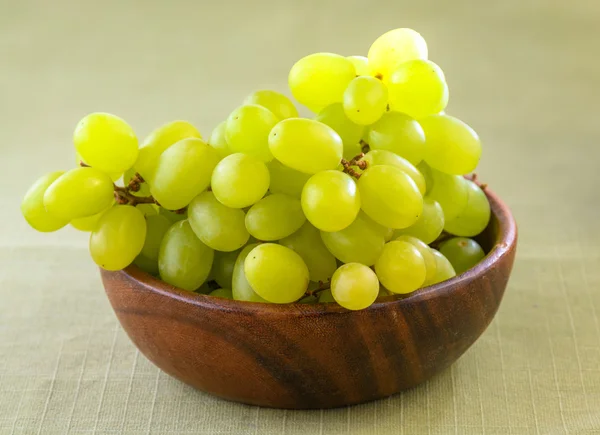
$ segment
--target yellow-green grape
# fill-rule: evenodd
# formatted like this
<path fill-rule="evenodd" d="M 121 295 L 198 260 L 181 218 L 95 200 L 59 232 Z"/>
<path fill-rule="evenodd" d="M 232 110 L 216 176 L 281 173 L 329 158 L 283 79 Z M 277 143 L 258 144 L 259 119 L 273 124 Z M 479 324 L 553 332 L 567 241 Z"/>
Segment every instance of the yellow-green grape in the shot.
<path fill-rule="evenodd" d="M 392 152 L 385 150 L 370 150 L 362 159 L 367 162 L 368 167 L 382 165 L 394 166 L 406 173 L 414 181 L 422 195 L 425 195 L 426 189 L 426 184 L 425 179 L 419 170 L 407 160 Z"/>
<path fill-rule="evenodd" d="M 350 263 L 355 262 L 370 266 L 374 264 L 380 255 L 385 243 L 385 229 L 361 212 L 350 226 L 338 232 L 321 232 L 321 237 L 328 250 L 338 259 L 345 263 Z"/>
<path fill-rule="evenodd" d="M 356 74 L 358 76 L 365 76 L 369 75 L 369 69 L 368 58 L 364 56 L 355 55 L 353 56 L 348 56 L 347 59 L 351 61 L 355 68 Z"/>
<path fill-rule="evenodd" d="M 267 164 L 270 176 L 270 185 L 269 189 L 271 193 L 280 193 L 295 197 L 300 198 L 304 186 L 311 176 L 310 174 L 303 173 L 286 166 L 282 163 L 275 159 Z"/>
<path fill-rule="evenodd" d="M 228 156 L 219 162 L 212 173 L 211 184 L 212 191 L 217 199 L 223 204 L 229 207 L 236 208 L 244 208 L 256 203 L 263 197 L 269 188 L 270 180 L 270 175 L 267 166 L 260 160 L 250 155 L 240 153 L 236 153 Z"/>
<path fill-rule="evenodd" d="M 368 168 L 363 172 L 357 184 L 360 194 L 362 210 L 374 221 L 385 227 L 397 229 L 409 227 L 416 222 L 422 213 L 423 205 L 423 198 L 415 182 L 404 171 L 392 166 L 382 165 Z"/>
<path fill-rule="evenodd" d="M 365 131 L 365 126 L 354 123 L 345 114 L 343 105 L 340 103 L 335 103 L 325 108 L 316 115 L 315 120 L 327 125 L 337 132 L 343 143 L 343 158 L 349 160 L 361 152 L 361 148 L 360 141 Z"/>
<path fill-rule="evenodd" d="M 436 260 L 436 274 L 433 280 L 429 285 L 433 285 L 445 281 L 457 275 L 451 263 L 445 256 L 435 249 L 431 248 L 432 253 Z"/>
<path fill-rule="evenodd" d="M 431 174 L 432 184 L 429 192 L 427 195 L 429 198 L 438 202 L 443 210 L 445 221 L 449 221 L 457 217 L 465 208 L 468 202 L 469 193 L 467 180 L 458 175 L 449 175 L 431 168 Z"/>
<path fill-rule="evenodd" d="M 104 213 L 114 205 L 114 200 L 107 208 L 103 210 L 96 214 L 90 216 L 74 219 L 70 223 L 75 229 L 86 232 L 90 232 L 96 229 L 101 218 Z"/>
<path fill-rule="evenodd" d="M 267 243 L 259 245 L 250 251 L 244 262 L 244 272 L 249 284 L 259 296 L 273 303 L 290 303 L 298 300 L 305 294 L 309 280 L 309 274 L 307 266 L 299 255 L 287 247 L 272 243 Z"/>
<path fill-rule="evenodd" d="M 269 134 L 273 127 L 278 123 L 279 119 L 271 111 L 264 107 L 256 104 L 246 104 L 234 110 L 228 117 L 225 132 L 226 138 L 230 151 L 234 153 L 242 153 L 251 155 L 264 162 L 268 162 L 273 159 L 268 142 Z"/>
<path fill-rule="evenodd" d="M 380 78 L 385 81 L 389 80 L 391 73 L 400 65 L 405 62 L 415 59 L 427 59 L 428 55 L 428 51 L 426 42 L 422 36 L 417 32 L 408 28 L 399 28 L 387 32 L 375 40 L 368 52 L 368 62 L 371 75 Z"/>
<path fill-rule="evenodd" d="M 212 132 L 208 141 L 209 145 L 217 150 L 221 158 L 224 158 L 232 153 L 227 142 L 226 135 L 225 131 L 227 122 L 223 121 L 224 122 L 219 123 Z"/>
<path fill-rule="evenodd" d="M 155 215 L 146 216 L 146 235 L 144 245 L 140 254 L 150 259 L 158 261 L 160 248 L 164 236 L 171 226 L 172 224 L 166 217 L 157 214 Z"/>
<path fill-rule="evenodd" d="M 374 123 L 381 118 L 387 107 L 388 101 L 388 92 L 386 86 L 378 79 L 368 76 L 360 76 L 351 81 L 344 93 L 343 101 L 343 105 L 346 116 L 354 123 L 362 125 L 369 125 Z"/>
<path fill-rule="evenodd" d="M 404 241 L 391 241 L 385 245 L 380 256 L 375 264 L 375 271 L 380 282 L 390 291 L 397 294 L 406 294 L 418 289 L 424 284 L 427 274 L 425 262 L 422 255 L 414 245 Z"/>
<path fill-rule="evenodd" d="M 302 192 L 301 202 L 303 211 L 309 221 L 320 230 L 330 232 L 339 231 L 349 226 L 355 219 L 360 209 L 361 204 L 360 197 L 356 184 L 350 176 L 337 170 L 330 170 L 320 172 L 312 176 L 306 183 Z"/>
<path fill-rule="evenodd" d="M 446 115 L 432 115 L 419 121 L 426 135 L 426 140 L 424 158 L 428 165 L 435 169 L 449 174 L 464 175 L 474 170 L 478 164 L 482 151 L 480 139 L 475 131 L 465 123 L 456 118 Z"/>
<path fill-rule="evenodd" d="M 433 179 L 432 172 L 431 168 L 427 165 L 425 161 L 421 161 L 416 167 L 422 175 L 425 181 L 426 186 L 426 190 L 425 194 L 429 193 L 433 185 Z"/>
<path fill-rule="evenodd" d="M 240 209 L 236 209 L 225 206 L 217 200 L 212 192 L 203 192 L 195 198 L 190 204 L 188 208 L 188 219 L 193 230 L 203 243 L 216 250 L 227 252 L 234 251 L 244 246 L 247 242 L 250 236 L 245 225 L 245 213 Z"/>
<path fill-rule="evenodd" d="M 115 182 L 119 180 L 124 174 L 121 172 L 107 172 L 107 173 L 113 182 Z M 86 165 L 90 166 L 81 156 L 80 154 L 76 152 L 76 167 L 80 167 L 82 162 Z"/>
<path fill-rule="evenodd" d="M 407 115 L 397 112 L 385 112 L 377 122 L 370 127 L 368 134 L 367 142 L 372 150 L 388 150 L 406 159 L 414 165 L 418 165 L 423 158 L 425 150 L 425 134 L 420 124 L 415 120 Z"/>
<path fill-rule="evenodd" d="M 146 197 L 151 195 L 150 190 L 149 184 L 147 182 L 143 182 L 139 184 L 141 188 L 137 192 L 131 191 L 130 192 L 132 195 L 140 197 Z M 123 174 L 123 183 L 126 187 L 129 182 L 133 179 L 136 174 L 135 168 L 131 168 Z"/>
<path fill-rule="evenodd" d="M 325 124 L 314 120 L 299 118 L 290 118 L 280 122 L 272 129 L 268 140 L 270 149 L 275 158 L 285 165 L 300 172 L 311 174 L 330 169 L 335 169 L 341 161 L 343 150 L 343 144 L 339 135 L 331 128 Z"/>
<path fill-rule="evenodd" d="M 215 254 L 211 274 L 212 278 L 223 288 L 232 288 L 232 283 L 233 271 L 235 263 L 240 251 L 236 249 L 236 251 L 227 252 L 215 251 Z"/>
<path fill-rule="evenodd" d="M 306 222 L 300 229 L 293 234 L 280 240 L 279 243 L 284 246 L 293 250 L 301 256 L 308 268 L 310 280 L 316 282 L 321 281 L 325 281 L 331 277 L 337 266 L 335 257 L 331 254 L 322 241 L 319 230 L 310 224 L 310 222 Z"/>
<path fill-rule="evenodd" d="M 291 91 L 296 100 L 316 113 L 331 104 L 342 101 L 344 92 L 351 80 L 355 78 L 356 72 L 353 63 L 345 57 L 330 53 L 317 53 L 306 56 L 294 64 L 290 71 L 288 78 L 288 83 Z"/>
<path fill-rule="evenodd" d="M 268 109 L 280 120 L 298 117 L 298 111 L 290 99 L 281 93 L 270 90 L 259 90 L 251 94 L 244 100 L 244 104 L 254 104 L 262 106 Z"/>
<path fill-rule="evenodd" d="M 238 256 L 234 265 L 232 280 L 232 291 L 233 299 L 237 300 L 255 302 L 261 302 L 265 303 L 268 302 L 257 294 L 252 288 L 246 278 L 244 267 L 245 261 L 248 255 L 255 247 L 259 245 L 257 242 L 244 247 Z"/>
<path fill-rule="evenodd" d="M 485 257 L 485 253 L 479 244 L 474 240 L 462 237 L 456 237 L 443 242 L 440 246 L 439 251 L 449 260 L 457 274 L 460 274 L 464 272 L 477 264 Z"/>
<path fill-rule="evenodd" d="M 89 249 L 94 262 L 99 266 L 107 270 L 120 270 L 130 265 L 141 251 L 144 245 L 146 234 L 146 222 L 143 215 L 137 208 L 127 205 L 117 205 L 104 212 L 95 230 L 91 232 L 89 243 Z"/>
<path fill-rule="evenodd" d="M 149 259 L 144 256 L 140 254 L 134 259 L 133 264 L 140 268 L 143 271 L 151 275 L 158 277 L 159 275 L 159 271 L 158 264 L 157 260 L 153 259 Z"/>
<path fill-rule="evenodd" d="M 248 211 L 245 218 L 245 222 L 246 228 L 250 234 L 258 240 L 267 241 L 275 241 L 281 239 L 290 235 L 297 231 L 306 221 L 300 202 L 297 198 L 282 194 L 272 194 L 262 199 L 252 206 Z"/>
<path fill-rule="evenodd" d="M 73 219 L 94 215 L 107 208 L 114 201 L 114 184 L 107 174 L 97 169 L 89 167 L 80 167 L 68 171 L 59 177 L 44 191 L 43 204 L 48 214 L 60 219 L 69 221 Z"/>
<path fill-rule="evenodd" d="M 435 276 L 437 264 L 429 246 L 419 239 L 415 237 L 406 235 L 401 235 L 394 240 L 399 241 L 403 241 L 412 244 L 419 252 L 423 258 L 425 264 L 426 270 L 426 278 L 424 284 L 427 285 L 432 282 Z"/>
<path fill-rule="evenodd" d="M 228 299 L 233 299 L 233 297 L 232 290 L 224 288 L 220 288 L 209 293 L 210 296 L 223 298 Z"/>
<path fill-rule="evenodd" d="M 393 71 L 387 84 L 389 92 L 389 102 L 391 110 L 404 113 L 414 118 L 418 119 L 438 113 L 446 107 L 449 97 L 449 93 L 443 72 L 435 63 L 427 60 L 413 60 L 399 65 L 397 69 Z"/>
<path fill-rule="evenodd" d="M 22 214 L 31 227 L 40 232 L 52 232 L 60 229 L 69 223 L 69 219 L 55 216 L 47 212 L 44 206 L 44 196 L 47 189 L 60 177 L 66 172 L 62 171 L 57 171 L 45 175 L 39 178 L 29 189 L 26 193 L 21 203 L 21 210 Z"/>
<path fill-rule="evenodd" d="M 210 184 L 212 173 L 220 159 L 217 151 L 199 139 L 194 138 L 183 140 L 173 145 L 161 154 L 150 186 L 153 197 L 165 208 L 169 210 L 178 210 L 188 205 L 192 199 L 206 189 Z"/>
<path fill-rule="evenodd" d="M 331 283 L 331 290 L 332 296 L 337 303 L 343 307 L 350 310 L 359 310 L 369 307 L 376 299 L 379 292 L 379 282 L 375 273 L 368 267 L 359 263 L 349 263 L 341 266 L 337 269 L 333 275 Z"/>
<path fill-rule="evenodd" d="M 187 209 L 184 213 L 176 212 L 159 207 L 158 212 L 158 214 L 162 215 L 166 217 L 173 223 L 175 223 L 184 220 L 188 218 Z M 137 206 L 140 207 L 140 205 Z"/>
<path fill-rule="evenodd" d="M 136 209 L 137 208 L 142 212 L 145 217 L 160 214 L 159 211 L 159 206 L 155 204 L 145 203 L 141 204 L 136 205 Z M 177 220 L 182 220 L 186 218 L 181 218 L 183 219 L 179 219 Z"/>
<path fill-rule="evenodd" d="M 202 139 L 200 132 L 191 124 L 186 121 L 174 121 L 161 126 L 150 133 L 143 143 L 139 151 L 139 155 L 134 167 L 137 172 L 149 182 L 152 178 L 155 170 L 158 163 L 158 159 L 163 152 L 171 146 L 184 139 L 191 138 Z"/>
<path fill-rule="evenodd" d="M 321 303 L 328 303 L 335 302 L 335 300 L 330 289 L 329 289 L 322 291 L 319 295 L 318 302 Z"/>
<path fill-rule="evenodd" d="M 171 285 L 189 291 L 195 291 L 206 281 L 212 266 L 215 251 L 198 239 L 187 220 L 174 223 L 165 234 L 160 247 L 158 262 L 161 279 Z"/>
<path fill-rule="evenodd" d="M 415 237 L 421 240 L 426 244 L 429 244 L 435 241 L 443 231 L 445 223 L 444 214 L 442 208 L 438 202 L 426 196 L 423 201 L 423 211 L 420 217 L 414 224 L 407 228 L 396 230 L 394 232 L 394 236 L 406 235 Z"/>
<path fill-rule="evenodd" d="M 449 233 L 454 235 L 466 237 L 472 237 L 481 233 L 487 226 L 489 222 L 491 213 L 489 201 L 481 188 L 474 182 L 467 180 L 468 192 L 468 201 L 466 207 L 453 219 L 445 223 L 444 229 Z"/>

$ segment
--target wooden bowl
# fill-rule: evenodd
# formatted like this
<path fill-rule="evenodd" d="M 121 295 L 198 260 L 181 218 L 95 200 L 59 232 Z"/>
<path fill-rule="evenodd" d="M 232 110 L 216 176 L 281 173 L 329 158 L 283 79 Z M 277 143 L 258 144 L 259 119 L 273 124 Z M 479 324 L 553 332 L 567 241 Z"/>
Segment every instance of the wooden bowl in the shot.
<path fill-rule="evenodd" d="M 499 306 L 511 271 L 516 250 L 517 228 L 509 210 L 495 194 L 487 190 L 492 209 L 492 221 L 478 240 L 489 254 L 475 267 L 452 279 L 417 291 L 402 299 L 388 297 L 361 311 L 349 311 L 335 304 L 295 304 L 281 305 L 243 302 L 211 297 L 179 290 L 133 267 L 117 272 L 102 271 L 102 277 L 107 294 L 121 324 L 133 342 L 146 357 L 168 374 L 203 391 L 229 400 L 267 407 L 296 409 L 329 408 L 360 403 L 389 396 L 422 383 L 454 363 L 476 340 L 491 322 Z"/>

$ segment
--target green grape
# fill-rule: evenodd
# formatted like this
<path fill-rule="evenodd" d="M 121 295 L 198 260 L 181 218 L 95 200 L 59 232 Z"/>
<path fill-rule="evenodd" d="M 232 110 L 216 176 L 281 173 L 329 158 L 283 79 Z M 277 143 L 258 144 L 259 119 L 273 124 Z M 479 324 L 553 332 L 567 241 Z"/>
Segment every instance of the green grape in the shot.
<path fill-rule="evenodd" d="M 437 265 L 436 260 L 428 245 L 419 239 L 415 237 L 406 235 L 402 235 L 395 239 L 397 241 L 401 241 L 409 243 L 415 247 L 419 252 L 423 258 L 425 264 L 426 272 L 426 276 L 424 284 L 427 285 L 432 282 L 436 274 L 436 269 Z"/>
<path fill-rule="evenodd" d="M 174 223 L 164 235 L 160 248 L 158 262 L 161 279 L 167 283 L 179 288 L 190 291 L 195 291 L 206 281 L 212 266 L 215 252 L 198 239 L 187 220 Z"/>
<path fill-rule="evenodd" d="M 354 123 L 362 125 L 369 125 L 374 123 L 381 118 L 387 107 L 388 101 L 388 92 L 386 86 L 378 79 L 368 76 L 359 76 L 351 81 L 344 93 L 343 101 L 343 105 L 346 116 Z"/>
<path fill-rule="evenodd" d="M 160 248 L 164 236 L 171 226 L 173 224 L 166 217 L 157 214 L 155 215 L 146 216 L 146 233 L 144 245 L 141 252 L 142 255 L 151 260 L 158 261 Z"/>
<path fill-rule="evenodd" d="M 103 210 L 96 214 L 90 216 L 74 219 L 70 223 L 75 229 L 86 232 L 90 232 L 96 229 L 98 225 L 100 219 L 104 213 L 114 205 L 114 200 L 107 208 Z"/>
<path fill-rule="evenodd" d="M 270 174 L 270 185 L 269 189 L 271 193 L 280 193 L 299 198 L 301 197 L 302 190 L 311 175 L 300 172 L 286 166 L 274 158 L 267 166 Z"/>
<path fill-rule="evenodd" d="M 158 160 L 161 154 L 171 146 L 184 139 L 191 138 L 202 139 L 201 135 L 193 125 L 186 121 L 174 121 L 161 126 L 149 134 L 149 135 L 144 141 L 139 151 L 139 155 L 134 167 L 137 172 L 146 180 L 150 181 L 158 164 Z"/>
<path fill-rule="evenodd" d="M 187 209 L 185 212 L 181 213 L 165 209 L 159 206 L 158 210 L 158 214 L 162 215 L 166 217 L 173 223 L 175 223 L 184 220 L 188 218 L 188 216 Z M 139 204 L 138 207 L 140 207 Z"/>
<path fill-rule="evenodd" d="M 148 216 L 157 215 L 159 214 L 159 208 L 156 204 L 144 203 L 136 205 L 136 209 L 137 208 L 142 212 L 144 216 Z"/>
<path fill-rule="evenodd" d="M 223 204 L 232 208 L 244 208 L 256 203 L 263 197 L 269 188 L 270 178 L 269 170 L 263 162 L 252 156 L 240 153 L 236 153 L 228 156 L 219 162 L 212 173 L 211 184 L 212 191 L 217 199 Z"/>
<path fill-rule="evenodd" d="M 379 292 L 379 282 L 375 273 L 368 267 L 359 263 L 348 263 L 338 268 L 333 275 L 331 283 L 331 293 L 336 302 L 343 307 L 350 310 L 359 310 L 369 307 L 376 299 Z"/>
<path fill-rule="evenodd" d="M 489 201 L 481 188 L 474 182 L 467 180 L 468 194 L 468 201 L 466 207 L 453 219 L 445 223 L 444 228 L 448 233 L 459 236 L 468 237 L 472 237 L 481 233 L 487 226 L 489 222 L 491 213 Z"/>
<path fill-rule="evenodd" d="M 333 298 L 332 291 L 328 289 L 323 291 L 319 294 L 318 302 L 321 303 L 326 303 L 335 302 L 335 299 Z"/>
<path fill-rule="evenodd" d="M 321 281 L 325 281 L 330 278 L 337 267 L 335 257 L 331 254 L 322 241 L 319 230 L 310 224 L 310 222 L 306 222 L 300 229 L 293 234 L 280 240 L 280 244 L 294 251 L 301 256 L 308 268 L 310 280 L 316 282 Z"/>
<path fill-rule="evenodd" d="M 338 259 L 345 263 L 351 263 L 355 262 L 370 266 L 374 264 L 380 255 L 385 243 L 384 237 L 385 229 L 381 226 L 374 222 L 361 212 L 350 226 L 338 232 L 321 232 L 321 237 L 328 250 Z"/>
<path fill-rule="evenodd" d="M 342 102 L 343 94 L 350 81 L 355 78 L 356 72 L 352 62 L 340 55 L 329 53 L 317 53 L 306 56 L 294 64 L 290 71 L 288 78 L 288 83 L 292 94 L 296 100 L 316 113 L 333 103 Z"/>
<path fill-rule="evenodd" d="M 327 125 L 337 132 L 343 143 L 343 157 L 349 160 L 361 152 L 361 148 L 360 141 L 365 131 L 365 126 L 356 124 L 349 119 L 345 114 L 343 105 L 340 103 L 335 103 L 325 108 L 316 115 L 315 120 Z"/>
<path fill-rule="evenodd" d="M 457 217 L 465 208 L 468 202 L 468 188 L 467 181 L 462 176 L 456 175 L 449 175 L 431 168 L 431 174 L 432 184 L 429 192 L 427 196 L 431 199 L 437 201 L 443 210 L 445 221 L 449 221 Z"/>
<path fill-rule="evenodd" d="M 390 151 L 384 150 L 370 150 L 362 159 L 367 162 L 369 166 L 374 166 L 383 165 L 394 166 L 406 173 L 414 181 L 422 195 L 424 195 L 426 191 L 426 184 L 425 179 L 416 167 L 407 160 Z"/>
<path fill-rule="evenodd" d="M 298 111 L 290 99 L 281 93 L 270 90 L 260 90 L 254 92 L 244 100 L 244 104 L 254 104 L 262 106 L 268 109 L 280 120 L 298 117 Z"/>
<path fill-rule="evenodd" d="M 192 138 L 183 140 L 173 145 L 161 154 L 150 186 L 153 197 L 165 208 L 169 210 L 178 210 L 188 205 L 192 199 L 210 186 L 211 175 L 219 160 L 218 152 L 199 139 Z"/>
<path fill-rule="evenodd" d="M 431 115 L 436 114 L 445 108 L 448 102 L 449 93 L 443 72 L 436 63 L 426 60 L 413 60 L 401 64 L 392 72 L 388 84 L 390 110 L 401 112 L 418 119 Z"/>
<path fill-rule="evenodd" d="M 394 232 L 394 237 L 398 237 L 401 235 L 406 235 L 415 237 L 421 240 L 426 244 L 430 244 L 438 238 L 444 229 L 444 214 L 440 205 L 437 201 L 432 200 L 431 198 L 425 197 L 423 201 L 423 211 L 420 217 L 414 224 L 407 228 L 396 230 Z"/>
<path fill-rule="evenodd" d="M 433 285 L 449 279 L 457 275 L 456 274 L 452 265 L 446 257 L 438 251 L 432 248 L 431 249 L 432 253 L 436 260 L 436 274 L 432 282 L 429 283 L 429 285 Z"/>
<path fill-rule="evenodd" d="M 272 161 L 273 157 L 269 148 L 269 133 L 279 120 L 271 111 L 262 106 L 254 104 L 246 104 L 233 111 L 228 118 L 225 131 L 226 139 L 231 152 L 249 154 L 264 162 Z"/>
<path fill-rule="evenodd" d="M 217 200 L 212 192 L 203 192 L 195 198 L 190 204 L 188 208 L 189 221 L 193 230 L 203 243 L 216 250 L 227 252 L 234 251 L 244 246 L 250 237 L 245 225 L 245 215 L 243 211 L 239 209 L 233 209 L 222 204 Z"/>
<path fill-rule="evenodd" d="M 57 171 L 45 175 L 37 180 L 29 189 L 26 193 L 21 203 L 21 210 L 22 214 L 31 227 L 40 232 L 52 232 L 60 229 L 69 223 L 69 219 L 54 216 L 46 211 L 43 200 L 46 190 L 59 178 L 66 173 L 63 171 Z"/>
<path fill-rule="evenodd" d="M 348 56 L 347 59 L 351 61 L 355 68 L 356 74 L 358 76 L 365 76 L 369 75 L 369 66 L 367 57 L 355 55 L 356 56 Z"/>
<path fill-rule="evenodd" d="M 119 180 L 124 174 L 121 172 L 107 172 L 107 173 L 113 182 L 115 182 Z M 82 163 L 86 164 L 84 165 L 90 166 L 81 156 L 80 154 L 76 152 L 76 167 L 80 167 Z"/>
<path fill-rule="evenodd" d="M 116 205 L 105 212 L 100 219 L 96 228 L 91 233 L 89 243 L 89 249 L 94 262 L 99 266 L 107 270 L 120 270 L 130 265 L 141 251 L 144 245 L 146 233 L 146 222 L 143 215 L 137 208 L 127 205 Z"/>
<path fill-rule="evenodd" d="M 422 175 L 425 181 L 426 189 L 425 194 L 429 193 L 433 185 L 433 177 L 431 168 L 427 165 L 425 161 L 421 161 L 416 167 Z"/>
<path fill-rule="evenodd" d="M 349 226 L 355 219 L 360 209 L 360 197 L 355 181 L 348 175 L 335 169 L 317 173 L 308 180 L 303 189 L 301 199 L 302 209 L 308 220 L 316 227 L 321 230 L 330 232 L 339 231 Z"/>
<path fill-rule="evenodd" d="M 440 246 L 439 251 L 449 260 L 457 274 L 460 274 L 474 266 L 485 257 L 485 253 L 479 244 L 474 240 L 462 237 L 456 237 L 443 242 Z"/>
<path fill-rule="evenodd" d="M 89 167 L 80 167 L 68 171 L 56 179 L 45 191 L 43 197 L 43 205 L 48 214 L 62 220 L 69 220 L 93 215 L 107 208 L 114 201 L 114 188 L 113 183 L 109 176 L 100 170 Z"/>
<path fill-rule="evenodd" d="M 244 247 L 238 256 L 234 265 L 232 280 L 232 291 L 233 299 L 237 300 L 253 302 L 261 302 L 265 303 L 268 302 L 257 294 L 252 288 L 248 282 L 244 270 L 245 261 L 248 255 L 255 247 L 259 245 L 257 242 Z"/>
<path fill-rule="evenodd" d="M 344 147 L 343 158 L 347 160 L 351 160 L 357 156 L 362 153 L 362 145 L 361 143 L 357 143 L 353 145 L 348 147 Z M 343 170 L 343 166 L 341 164 L 339 168 L 339 170 Z"/>
<path fill-rule="evenodd" d="M 390 111 L 383 114 L 379 121 L 372 125 L 368 131 L 368 135 L 367 142 L 372 150 L 385 150 L 390 151 L 404 158 L 414 165 L 418 164 L 422 161 L 425 150 L 425 135 L 421 126 L 416 120 L 404 114 Z"/>
<path fill-rule="evenodd" d="M 419 121 L 425 133 L 426 139 L 424 158 L 428 165 L 435 169 L 449 174 L 464 175 L 474 170 L 478 163 L 482 152 L 480 139 L 475 131 L 465 123 L 456 118 L 446 115 L 431 115 Z"/>
<path fill-rule="evenodd" d="M 380 256 L 375 264 L 375 271 L 380 282 L 390 291 L 397 294 L 406 294 L 418 289 L 424 284 L 426 277 L 426 268 L 425 261 L 417 248 L 410 243 L 403 241 L 391 241 L 385 245 Z"/>
<path fill-rule="evenodd" d="M 373 220 L 383 226 L 396 229 L 409 227 L 416 222 L 422 213 L 423 205 L 423 198 L 415 182 L 404 172 L 393 166 L 382 165 L 369 167 L 364 171 L 357 183 L 360 194 L 362 210 Z"/>
<path fill-rule="evenodd" d="M 233 299 L 233 297 L 232 290 L 224 288 L 220 288 L 209 293 L 210 296 L 223 298 L 228 299 Z"/>
<path fill-rule="evenodd" d="M 269 135 L 269 147 L 275 158 L 285 165 L 300 172 L 312 174 L 329 169 L 335 169 L 341 161 L 343 150 L 343 144 L 341 138 L 332 128 L 318 121 L 300 118 L 291 118 L 279 122 L 271 131 Z"/>
<path fill-rule="evenodd" d="M 224 158 L 232 153 L 227 142 L 225 130 L 226 130 L 227 121 L 222 121 L 224 122 L 219 123 L 212 132 L 208 142 L 209 145 L 217 150 L 221 158 Z"/>
<path fill-rule="evenodd" d="M 131 191 L 130 192 L 132 195 L 140 197 L 146 197 L 151 195 L 150 191 L 150 187 L 147 182 L 143 182 L 139 184 L 141 188 L 137 192 Z M 123 175 L 123 183 L 126 187 L 130 181 L 134 178 L 136 174 L 136 170 L 132 167 L 126 171 Z"/>
<path fill-rule="evenodd" d="M 133 264 L 135 265 L 145 272 L 149 274 L 154 276 L 158 276 L 159 272 L 158 261 L 155 259 L 150 259 L 140 254 L 134 259 Z"/>
<path fill-rule="evenodd" d="M 232 283 L 233 271 L 235 263 L 240 251 L 236 249 L 236 251 L 227 252 L 215 251 L 215 254 L 211 274 L 212 278 L 223 288 L 232 288 Z"/>
<path fill-rule="evenodd" d="M 428 51 L 426 42 L 422 36 L 414 30 L 407 28 L 399 28 L 387 32 L 375 40 L 368 52 L 368 62 L 371 75 L 387 81 L 395 69 L 403 63 L 415 59 L 427 59 L 428 55 Z"/>
<path fill-rule="evenodd" d="M 309 281 L 309 274 L 307 266 L 299 255 L 287 247 L 272 243 L 266 243 L 259 245 L 250 251 L 244 262 L 244 271 L 246 278 L 254 291 L 263 298 L 274 303 L 290 303 L 298 300 L 305 294 Z"/>
<path fill-rule="evenodd" d="M 122 119 L 114 115 L 106 113 L 92 113 L 83 118 L 78 124 L 74 133 L 74 142 L 77 153 L 91 166 L 104 172 L 115 173 L 122 173 L 134 165 L 138 156 L 138 140 L 132 128 Z"/>
<path fill-rule="evenodd" d="M 246 228 L 251 235 L 259 240 L 266 241 L 275 241 L 281 239 L 290 235 L 297 231 L 306 221 L 300 202 L 297 198 L 282 194 L 272 194 L 260 200 L 249 209 L 245 217 L 245 224 Z"/>

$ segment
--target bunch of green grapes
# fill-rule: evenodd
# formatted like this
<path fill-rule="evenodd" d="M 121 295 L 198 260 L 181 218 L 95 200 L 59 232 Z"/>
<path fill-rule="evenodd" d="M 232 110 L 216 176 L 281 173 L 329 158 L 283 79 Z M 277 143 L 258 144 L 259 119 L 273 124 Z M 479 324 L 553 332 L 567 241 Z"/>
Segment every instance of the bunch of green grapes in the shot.
<path fill-rule="evenodd" d="M 342 56 L 330 53 L 310 54 L 292 65 L 288 79 L 292 97 L 315 113 L 314 118 L 301 118 L 291 98 L 273 90 L 260 90 L 249 95 L 217 125 L 206 141 L 191 122 L 176 120 L 156 128 L 139 144 L 134 130 L 122 118 L 106 113 L 92 113 L 81 120 L 75 128 L 74 141 L 77 168 L 49 173 L 37 180 L 24 197 L 20 210 L 33 229 L 44 232 L 56 231 L 69 224 L 79 230 L 89 232 L 89 250 L 94 261 L 104 269 L 114 271 L 134 265 L 175 287 L 211 296 L 259 303 L 336 303 L 352 311 L 366 308 L 382 296 L 404 295 L 448 279 L 476 265 L 486 254 L 474 238 L 487 228 L 492 211 L 483 188 L 464 176 L 475 169 L 481 154 L 481 143 L 475 131 L 462 121 L 444 113 L 449 96 L 446 78 L 439 66 L 429 60 L 427 44 L 421 35 L 410 29 L 396 29 L 382 35 L 371 45 L 367 56 Z"/>

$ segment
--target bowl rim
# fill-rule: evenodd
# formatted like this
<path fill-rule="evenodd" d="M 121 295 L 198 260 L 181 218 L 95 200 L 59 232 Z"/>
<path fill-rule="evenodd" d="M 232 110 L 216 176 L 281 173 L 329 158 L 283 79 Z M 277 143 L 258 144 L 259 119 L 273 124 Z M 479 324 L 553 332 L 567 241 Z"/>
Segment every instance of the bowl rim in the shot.
<path fill-rule="evenodd" d="M 496 194 L 486 187 L 484 191 L 490 203 L 492 214 L 496 217 L 498 224 L 498 236 L 493 247 L 484 258 L 478 264 L 459 275 L 431 286 L 421 288 L 401 298 L 396 295 L 387 296 L 378 300 L 363 310 L 351 311 L 333 302 L 327 303 L 305 304 L 296 303 L 282 304 L 243 301 L 214 297 L 208 295 L 191 292 L 175 287 L 145 272 L 133 264 L 123 270 L 109 273 L 121 274 L 125 280 L 135 281 L 146 290 L 177 301 L 202 308 L 225 311 L 236 311 L 259 312 L 263 314 L 309 316 L 313 314 L 346 314 L 354 312 L 358 313 L 389 306 L 394 304 L 405 305 L 420 302 L 446 294 L 463 282 L 479 279 L 515 247 L 517 239 L 517 228 L 516 223 L 509 208 Z"/>

